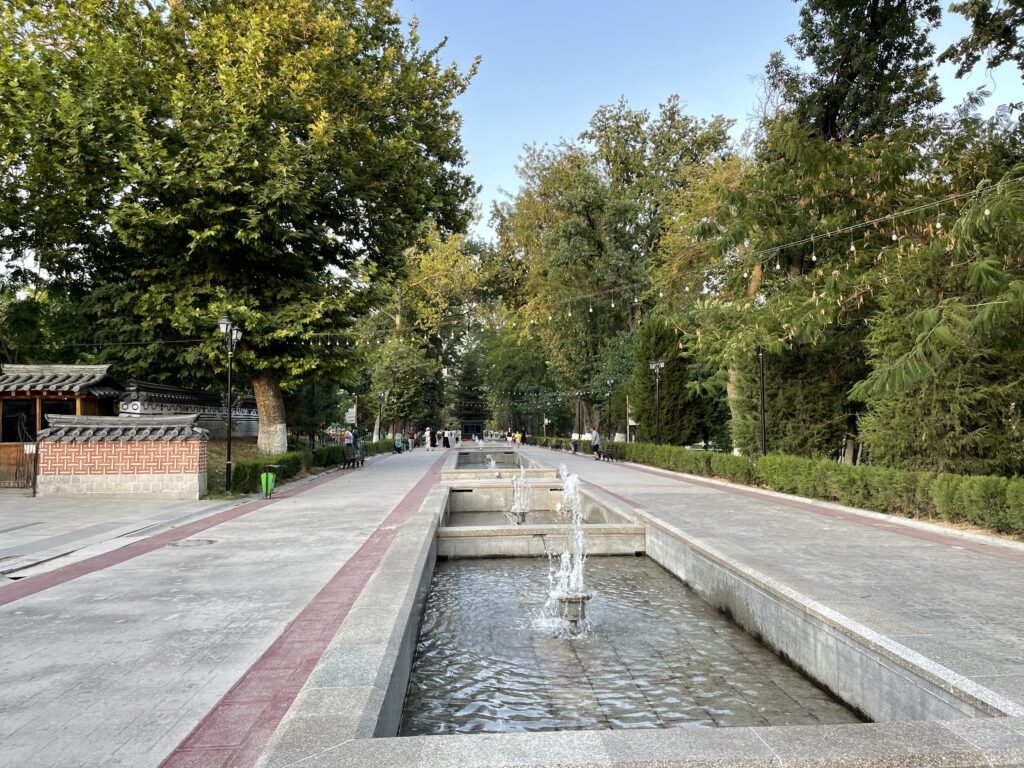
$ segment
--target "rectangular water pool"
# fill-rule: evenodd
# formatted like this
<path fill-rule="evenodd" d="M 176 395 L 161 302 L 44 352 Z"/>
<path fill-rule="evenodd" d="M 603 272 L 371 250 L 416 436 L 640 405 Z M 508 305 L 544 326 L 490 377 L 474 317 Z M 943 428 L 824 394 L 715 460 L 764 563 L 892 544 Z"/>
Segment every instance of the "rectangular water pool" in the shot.
<path fill-rule="evenodd" d="M 438 562 L 422 622 L 404 709 L 401 735 L 599 729 L 828 724 L 861 722 L 861 718 L 789 666 L 651 560 L 641 557 L 594 557 L 586 561 L 586 586 L 590 595 L 585 633 L 571 640 L 543 610 L 549 591 L 547 558 L 516 558 Z"/>

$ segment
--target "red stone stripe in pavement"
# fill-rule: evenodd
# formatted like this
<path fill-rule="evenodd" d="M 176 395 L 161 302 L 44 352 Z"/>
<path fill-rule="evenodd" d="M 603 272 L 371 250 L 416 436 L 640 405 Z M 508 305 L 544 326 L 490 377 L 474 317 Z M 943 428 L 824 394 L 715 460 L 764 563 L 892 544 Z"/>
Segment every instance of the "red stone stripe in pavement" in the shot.
<path fill-rule="evenodd" d="M 860 514 L 827 507 L 811 502 L 777 496 L 761 491 L 722 484 L 674 474 L 643 466 L 631 464 L 621 464 L 624 468 L 714 490 L 790 507 L 883 530 L 907 537 L 954 547 L 1024 565 L 1024 554 L 1001 547 L 951 535 L 878 519 Z M 642 505 L 594 483 L 589 484 L 637 508 L 642 508 Z"/>
<path fill-rule="evenodd" d="M 334 473 L 282 491 L 270 499 L 258 499 L 160 533 L 109 552 L 94 556 L 36 576 L 26 577 L 8 585 L 0 586 L 0 607 L 7 604 L 92 573 L 127 561 L 190 537 L 218 525 L 265 507 L 279 500 L 293 497 L 336 479 Z"/>
<path fill-rule="evenodd" d="M 437 483 L 439 470 L 446 457 L 444 452 L 360 548 L 285 629 L 276 640 L 170 755 L 161 764 L 161 768 L 244 768 L 255 765 L 273 734 L 406 520 L 419 509 L 431 488 Z"/>

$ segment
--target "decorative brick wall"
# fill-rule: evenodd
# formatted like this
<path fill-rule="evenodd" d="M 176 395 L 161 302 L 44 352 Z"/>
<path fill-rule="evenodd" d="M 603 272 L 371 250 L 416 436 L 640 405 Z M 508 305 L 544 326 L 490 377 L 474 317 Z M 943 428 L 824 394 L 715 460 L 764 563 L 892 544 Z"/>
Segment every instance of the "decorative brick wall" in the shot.
<path fill-rule="evenodd" d="M 195 417 L 134 420 L 131 428 L 124 429 L 124 420 L 91 417 L 51 417 L 51 428 L 40 434 L 36 493 L 40 496 L 98 496 L 197 499 L 207 492 L 207 432 L 193 427 Z"/>

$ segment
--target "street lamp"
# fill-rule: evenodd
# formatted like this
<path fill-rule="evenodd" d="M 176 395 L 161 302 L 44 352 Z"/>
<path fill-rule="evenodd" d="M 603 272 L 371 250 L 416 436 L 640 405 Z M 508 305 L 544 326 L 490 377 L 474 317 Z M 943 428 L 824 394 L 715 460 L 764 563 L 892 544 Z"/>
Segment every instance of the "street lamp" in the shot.
<path fill-rule="evenodd" d="M 227 350 L 228 359 L 227 372 L 227 430 L 225 491 L 230 493 L 232 484 L 232 435 L 233 431 L 232 414 L 232 367 L 234 350 L 242 335 L 242 329 L 234 324 L 227 316 L 223 316 L 217 323 Z"/>
<path fill-rule="evenodd" d="M 576 415 L 576 432 L 578 440 L 582 440 L 582 399 L 586 392 L 579 390 L 575 392 L 577 400 Z"/>
<path fill-rule="evenodd" d="M 764 362 L 764 355 L 765 349 L 763 345 L 758 345 L 757 350 L 759 369 L 760 409 L 761 443 L 761 455 L 766 456 L 766 427 L 765 404 Z"/>
<path fill-rule="evenodd" d="M 660 379 L 661 373 L 665 367 L 665 361 L 660 359 L 655 361 L 650 361 L 649 366 L 650 370 L 654 373 L 656 381 L 656 409 L 657 441 L 659 445 L 661 442 L 661 424 L 660 401 Z"/>
<path fill-rule="evenodd" d="M 611 418 L 610 414 L 611 410 L 611 402 L 610 404 L 613 389 L 616 381 L 613 377 L 608 377 L 605 381 L 607 388 L 607 395 L 609 418 L 609 422 L 611 422 Z M 611 429 L 611 425 L 610 423 L 606 426 L 606 430 Z M 614 432 L 612 436 L 614 437 Z"/>

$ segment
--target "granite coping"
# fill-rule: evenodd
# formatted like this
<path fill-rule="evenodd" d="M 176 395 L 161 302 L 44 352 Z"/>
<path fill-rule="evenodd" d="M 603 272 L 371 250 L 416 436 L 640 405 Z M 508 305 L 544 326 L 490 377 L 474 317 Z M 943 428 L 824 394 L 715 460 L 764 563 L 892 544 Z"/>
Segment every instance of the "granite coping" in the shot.
<path fill-rule="evenodd" d="M 669 534 L 718 566 L 763 590 L 774 598 L 817 619 L 859 645 L 883 656 L 897 665 L 930 682 L 990 716 L 1024 717 L 1024 707 L 947 668 L 886 636 L 814 600 L 773 578 L 720 553 L 713 548 L 676 527 L 642 510 L 636 510 L 638 519 Z"/>

